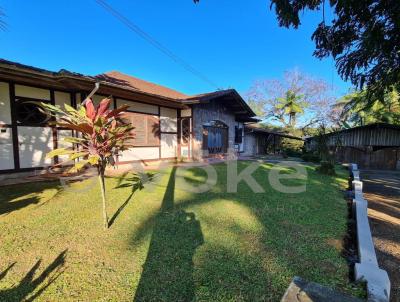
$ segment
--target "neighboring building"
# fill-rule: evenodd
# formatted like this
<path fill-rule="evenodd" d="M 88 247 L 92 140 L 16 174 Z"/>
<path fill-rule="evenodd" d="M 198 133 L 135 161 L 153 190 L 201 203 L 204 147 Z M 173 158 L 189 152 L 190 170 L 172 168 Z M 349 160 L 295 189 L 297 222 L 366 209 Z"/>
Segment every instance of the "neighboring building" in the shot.
<path fill-rule="evenodd" d="M 303 138 L 297 137 L 280 132 L 278 132 L 268 129 L 259 127 L 256 125 L 246 124 L 245 127 L 244 146 L 243 155 L 250 156 L 272 154 L 280 153 L 282 148 L 282 139 L 285 138 L 303 141 Z"/>
<path fill-rule="evenodd" d="M 42 169 L 55 163 L 44 157 L 48 152 L 57 147 L 69 147 L 63 142 L 62 137 L 74 135 L 73 131 L 51 126 L 47 123 L 48 117 L 40 108 L 42 102 L 58 105 L 68 104 L 75 107 L 82 102 L 94 87 L 95 83 L 100 82 L 100 88 L 92 98 L 95 104 L 105 97 L 111 96 L 115 107 L 125 104 L 131 105 L 125 117 L 131 121 L 135 128 L 136 137 L 134 141 L 134 147 L 122 153 L 119 157 L 119 162 L 148 161 L 179 158 L 183 157 L 196 160 L 210 156 L 220 156 L 233 152 L 244 152 L 243 138 L 244 134 L 244 123 L 258 121 L 253 118 L 255 114 L 237 92 L 233 89 L 192 96 L 189 96 L 174 90 L 138 79 L 115 71 L 95 76 L 88 76 L 63 70 L 53 72 L 0 59 L 0 173 L 8 173 Z"/>
<path fill-rule="evenodd" d="M 400 169 L 400 126 L 380 123 L 377 123 L 329 133 L 325 135 L 327 143 L 332 150 L 336 150 L 336 157 L 339 162 L 356 163 L 362 168 L 381 169 Z M 317 137 L 311 137 L 306 139 L 305 144 L 306 150 L 311 151 L 315 151 L 317 147 Z"/>

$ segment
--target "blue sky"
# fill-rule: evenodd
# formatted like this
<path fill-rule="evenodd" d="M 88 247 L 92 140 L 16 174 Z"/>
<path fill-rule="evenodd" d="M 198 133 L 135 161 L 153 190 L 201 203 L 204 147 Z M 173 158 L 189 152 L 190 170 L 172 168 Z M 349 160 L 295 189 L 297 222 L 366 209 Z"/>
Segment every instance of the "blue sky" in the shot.
<path fill-rule="evenodd" d="M 314 44 L 311 40 L 311 35 L 316 25 L 321 19 L 321 13 L 305 13 L 303 17 L 303 25 L 297 30 L 278 27 L 274 12 L 269 9 L 270 2 L 266 0 L 217 0 L 202 0 L 196 6 L 192 0 L 145 0 L 108 0 L 109 4 L 118 10 L 152 36 L 209 78 L 223 88 L 234 88 L 243 94 L 249 89 L 254 80 L 277 78 L 281 77 L 284 71 L 296 67 L 337 87 L 336 95 L 343 95 L 351 85 L 342 81 L 334 68 L 332 59 L 319 60 L 313 57 Z M 52 70 L 64 69 L 91 75 L 113 70 L 117 70 L 191 94 L 215 90 L 215 88 L 197 78 L 131 31 L 101 7 L 93 0 L 67 0 L 62 1 L 46 0 L 36 1 L 16 0 L 10 1 L 0 0 L 0 5 L 6 13 L 7 31 L 0 33 L 0 57 L 22 63 Z"/>

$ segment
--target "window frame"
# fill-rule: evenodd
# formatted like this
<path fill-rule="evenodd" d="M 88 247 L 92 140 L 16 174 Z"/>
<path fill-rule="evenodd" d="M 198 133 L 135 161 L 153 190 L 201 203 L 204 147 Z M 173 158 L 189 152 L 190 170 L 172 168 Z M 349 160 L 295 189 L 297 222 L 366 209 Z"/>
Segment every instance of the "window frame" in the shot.
<path fill-rule="evenodd" d="M 159 115 L 156 115 L 145 113 L 126 111 L 122 117 L 126 121 L 125 115 L 133 116 L 128 120 L 134 128 L 132 132 L 137 138 L 138 131 L 136 125 L 131 121 L 139 116 L 143 117 L 146 124 L 142 127 L 146 130 L 138 132 L 145 135 L 145 143 L 135 143 L 136 138 L 129 141 L 133 148 L 142 147 L 160 147 L 161 145 L 160 119 Z M 154 125 L 157 125 L 155 132 L 149 133 L 149 127 L 153 127 L 154 130 Z M 153 137 L 152 140 L 155 140 L 155 142 L 149 140 L 151 133 Z"/>
<path fill-rule="evenodd" d="M 43 127 L 50 126 L 50 122 L 54 121 L 54 117 L 53 116 L 52 117 L 50 112 L 41 106 L 41 103 L 44 103 L 51 104 L 51 100 L 46 100 L 33 98 L 25 97 L 15 96 L 14 100 L 15 112 L 15 123 L 19 126 Z M 33 122 L 20 121 L 19 118 L 19 106 L 25 102 L 38 103 L 38 107 L 40 107 L 45 110 L 47 114 L 47 118 L 42 121 L 37 123 Z"/>

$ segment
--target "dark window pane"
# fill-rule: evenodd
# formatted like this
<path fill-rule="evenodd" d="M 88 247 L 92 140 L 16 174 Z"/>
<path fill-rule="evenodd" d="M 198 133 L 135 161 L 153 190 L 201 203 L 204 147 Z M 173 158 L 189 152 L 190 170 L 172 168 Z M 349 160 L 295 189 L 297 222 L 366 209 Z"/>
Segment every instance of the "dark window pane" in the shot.
<path fill-rule="evenodd" d="M 235 143 L 238 144 L 242 143 L 242 128 L 237 127 L 236 125 L 235 128 Z"/>
<path fill-rule="evenodd" d="M 27 125 L 42 125 L 48 122 L 50 118 L 50 115 L 43 107 L 40 100 L 37 101 L 33 100 L 18 99 L 16 102 L 16 117 L 18 124 Z"/>

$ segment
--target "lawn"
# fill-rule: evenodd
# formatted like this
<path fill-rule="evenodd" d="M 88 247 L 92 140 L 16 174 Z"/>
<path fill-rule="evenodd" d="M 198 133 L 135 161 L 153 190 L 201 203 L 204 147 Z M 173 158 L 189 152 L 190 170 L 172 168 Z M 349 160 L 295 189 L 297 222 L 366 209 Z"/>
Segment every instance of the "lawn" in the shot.
<path fill-rule="evenodd" d="M 321 176 L 309 165 L 307 180 L 286 180 L 288 184 L 307 182 L 307 191 L 296 194 L 287 194 L 276 191 L 269 186 L 266 175 L 273 165 L 263 164 L 253 175 L 267 192 L 254 194 L 244 181 L 239 184 L 238 193 L 226 193 L 226 164 L 215 165 L 219 177 L 217 185 L 209 192 L 200 194 L 186 192 L 175 186 L 175 167 L 158 174 L 160 181 L 157 185 L 138 190 L 133 195 L 129 179 L 107 178 L 110 217 L 123 205 L 108 231 L 102 231 L 101 198 L 96 179 L 75 183 L 65 189 L 57 182 L 37 183 L 0 187 L 0 301 L 20 301 L 24 299 L 39 301 L 141 301 L 278 301 L 295 275 L 349 292 L 353 291 L 348 278 L 349 273 L 346 261 L 341 255 L 343 238 L 347 228 L 347 206 L 341 191 L 346 185 L 346 172 L 340 169 L 337 177 Z M 204 179 L 204 171 L 193 167 L 185 176 L 190 182 L 201 183 Z M 239 169 L 245 168 L 248 162 L 239 162 Z"/>

